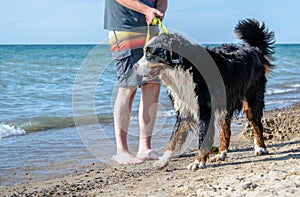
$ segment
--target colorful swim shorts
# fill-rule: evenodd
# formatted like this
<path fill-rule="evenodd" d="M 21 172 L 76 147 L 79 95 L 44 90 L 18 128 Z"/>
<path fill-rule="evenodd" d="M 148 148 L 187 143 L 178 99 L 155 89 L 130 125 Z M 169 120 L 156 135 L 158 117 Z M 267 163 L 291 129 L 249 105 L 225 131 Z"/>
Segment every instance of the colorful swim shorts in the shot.
<path fill-rule="evenodd" d="M 118 83 L 119 87 L 138 86 L 148 83 L 154 83 L 152 82 L 160 83 L 160 79 L 158 78 L 148 81 L 144 80 L 142 76 L 137 74 L 136 70 L 133 65 L 143 56 L 143 48 L 145 44 L 146 38 L 145 33 L 134 32 L 120 31 L 109 31 L 109 43 L 111 47 L 112 54 L 116 67 L 118 78 Z"/>

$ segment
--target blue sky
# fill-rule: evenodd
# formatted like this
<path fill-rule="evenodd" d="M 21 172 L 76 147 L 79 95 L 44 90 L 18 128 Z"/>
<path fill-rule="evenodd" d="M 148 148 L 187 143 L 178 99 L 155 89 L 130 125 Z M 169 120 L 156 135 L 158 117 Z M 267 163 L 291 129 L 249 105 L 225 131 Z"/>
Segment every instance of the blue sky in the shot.
<path fill-rule="evenodd" d="M 0 15 L 0 44 L 24 44 L 35 43 L 39 44 L 64 43 L 91 43 L 95 44 L 100 43 L 107 37 L 107 31 L 103 29 L 103 20 L 104 0 L 1 0 Z M 257 19 L 266 23 L 270 30 L 275 31 L 277 43 L 300 43 L 300 25 L 299 21 L 300 16 L 299 12 L 300 4 L 299 0 L 251 0 L 246 1 L 238 0 L 169 0 L 169 6 L 164 23 L 167 27 L 181 31 L 191 36 L 201 43 L 217 43 L 236 42 L 233 32 L 233 28 L 238 20 L 249 17 Z"/>

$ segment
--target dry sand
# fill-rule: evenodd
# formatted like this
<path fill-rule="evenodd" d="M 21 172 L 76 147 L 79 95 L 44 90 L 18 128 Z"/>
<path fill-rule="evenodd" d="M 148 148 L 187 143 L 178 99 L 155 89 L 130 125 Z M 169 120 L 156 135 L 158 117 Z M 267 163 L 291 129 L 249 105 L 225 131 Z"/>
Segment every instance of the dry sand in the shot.
<path fill-rule="evenodd" d="M 187 165 L 194 160 L 195 152 L 194 152 L 172 159 L 171 163 L 164 170 L 155 170 L 153 166 L 153 161 L 147 161 L 143 164 L 134 166 L 124 166 L 110 165 L 105 167 L 101 167 L 97 164 L 93 164 L 85 169 L 83 173 L 75 173 L 72 175 L 51 180 L 5 187 L 0 187 L 0 196 L 231 196 L 300 196 L 300 114 L 300 103 L 282 110 L 276 110 L 265 113 L 264 126 L 266 129 L 266 144 L 269 151 L 269 155 L 257 156 L 254 155 L 252 141 L 249 137 L 251 133 L 247 126 L 241 134 L 232 136 L 230 151 L 225 161 L 216 163 L 208 162 L 207 169 L 201 169 L 195 172 L 187 170 Z M 243 118 L 236 121 L 244 122 Z"/>

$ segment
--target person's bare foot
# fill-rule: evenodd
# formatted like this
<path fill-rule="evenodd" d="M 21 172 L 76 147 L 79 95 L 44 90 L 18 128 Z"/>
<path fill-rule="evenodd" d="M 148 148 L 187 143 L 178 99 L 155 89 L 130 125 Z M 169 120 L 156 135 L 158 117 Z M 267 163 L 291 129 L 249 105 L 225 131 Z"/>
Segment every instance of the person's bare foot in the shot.
<path fill-rule="evenodd" d="M 122 151 L 124 152 L 120 152 L 113 156 L 111 160 L 114 161 L 119 164 L 124 165 L 130 165 L 139 164 L 143 163 L 143 160 L 139 159 L 140 158 L 135 157 L 128 152 L 126 151 Z"/>
<path fill-rule="evenodd" d="M 160 156 L 158 153 L 150 149 L 149 150 L 145 150 L 147 151 L 137 153 L 136 159 L 137 158 L 144 161 L 145 160 L 158 160 Z"/>

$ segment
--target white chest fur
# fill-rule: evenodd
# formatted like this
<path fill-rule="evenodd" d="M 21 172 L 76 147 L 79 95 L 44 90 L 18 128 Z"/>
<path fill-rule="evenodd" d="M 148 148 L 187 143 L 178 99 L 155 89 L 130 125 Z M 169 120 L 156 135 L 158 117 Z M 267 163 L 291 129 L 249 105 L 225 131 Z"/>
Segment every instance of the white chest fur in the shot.
<path fill-rule="evenodd" d="M 173 69 L 168 68 L 161 72 L 161 76 L 162 82 L 166 85 L 168 92 L 173 98 L 174 106 L 175 110 L 179 112 L 181 115 L 181 117 L 193 116 L 193 117 L 197 122 L 199 119 L 199 107 L 197 99 L 197 97 L 194 90 L 195 86 L 192 75 L 187 69 L 186 71 L 179 67 L 177 67 Z"/>

